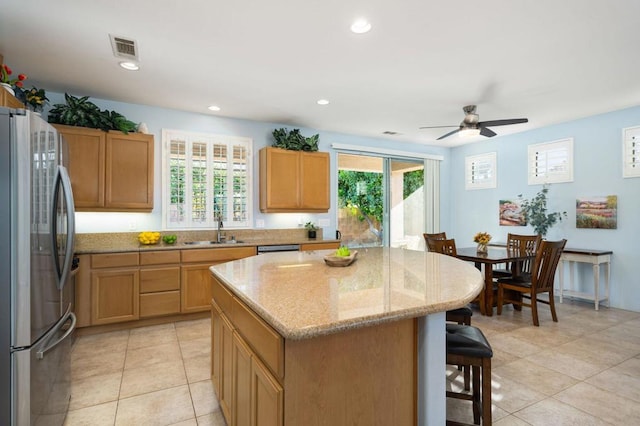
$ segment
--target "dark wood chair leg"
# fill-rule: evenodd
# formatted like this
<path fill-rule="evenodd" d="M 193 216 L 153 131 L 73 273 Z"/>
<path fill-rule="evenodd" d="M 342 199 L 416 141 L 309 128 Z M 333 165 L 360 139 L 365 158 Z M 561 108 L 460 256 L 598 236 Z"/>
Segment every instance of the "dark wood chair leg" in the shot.
<path fill-rule="evenodd" d="M 503 302 L 504 294 L 504 289 L 500 286 L 498 286 L 497 305 L 497 315 L 501 315 L 504 301 Z"/>
<path fill-rule="evenodd" d="M 481 407 L 480 378 L 480 366 L 473 366 L 473 397 L 472 406 L 473 410 L 474 424 L 480 424 Z"/>
<path fill-rule="evenodd" d="M 538 312 L 537 305 L 537 295 L 533 294 L 531 294 L 531 306 L 534 326 L 539 326 Z"/>
<path fill-rule="evenodd" d="M 492 424 L 491 399 L 491 389 L 492 385 L 491 380 L 491 358 L 484 358 L 482 362 L 482 424 L 487 426 Z"/>
<path fill-rule="evenodd" d="M 555 308 L 555 304 L 553 291 L 552 291 L 550 292 L 549 293 L 549 303 L 551 311 L 553 321 L 556 322 L 558 322 L 557 316 Z"/>

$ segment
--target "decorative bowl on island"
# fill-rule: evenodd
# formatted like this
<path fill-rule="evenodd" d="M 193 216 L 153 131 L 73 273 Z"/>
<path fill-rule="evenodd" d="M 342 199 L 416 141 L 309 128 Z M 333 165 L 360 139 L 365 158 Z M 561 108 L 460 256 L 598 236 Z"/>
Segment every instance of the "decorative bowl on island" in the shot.
<path fill-rule="evenodd" d="M 358 251 L 352 250 L 348 256 L 338 256 L 334 253 L 329 255 L 324 256 L 324 261 L 328 266 L 339 267 L 344 267 L 348 266 L 355 261 Z"/>

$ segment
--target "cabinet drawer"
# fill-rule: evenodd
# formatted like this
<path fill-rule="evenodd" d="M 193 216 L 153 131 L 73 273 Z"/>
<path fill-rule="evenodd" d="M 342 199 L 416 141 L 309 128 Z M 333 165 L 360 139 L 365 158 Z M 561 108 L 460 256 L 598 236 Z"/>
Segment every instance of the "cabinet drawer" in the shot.
<path fill-rule="evenodd" d="M 97 268 L 123 267 L 130 266 L 138 266 L 139 262 L 139 257 L 137 252 L 130 252 L 126 253 L 120 253 L 98 254 L 91 255 L 91 268 Z"/>
<path fill-rule="evenodd" d="M 204 249 L 182 250 L 181 255 L 182 262 L 220 262 L 234 260 L 256 255 L 256 249 L 255 245 L 250 247 L 221 248 L 219 249 Z"/>
<path fill-rule="evenodd" d="M 171 314 L 180 313 L 180 293 L 177 289 L 176 291 L 171 291 L 155 293 L 141 294 L 140 297 L 140 317 L 147 317 Z"/>
<path fill-rule="evenodd" d="M 234 297 L 232 301 L 231 311 L 228 315 L 235 328 L 243 337 L 253 350 L 277 378 L 283 381 L 284 375 L 284 341 L 281 336 L 240 301 Z"/>
<path fill-rule="evenodd" d="M 146 252 L 140 253 L 140 265 L 152 265 L 163 264 L 180 263 L 180 250 L 172 250 L 170 251 L 158 251 Z"/>
<path fill-rule="evenodd" d="M 212 276 L 212 296 L 216 304 L 220 309 L 224 313 L 228 316 L 230 315 L 233 298 L 232 294 L 221 284 L 215 276 Z"/>
<path fill-rule="evenodd" d="M 140 274 L 140 292 L 145 293 L 174 290 L 180 290 L 180 267 L 176 266 L 174 267 L 141 269 Z"/>
<path fill-rule="evenodd" d="M 325 250 L 328 249 L 338 249 L 340 245 L 340 243 L 336 242 L 327 242 L 325 243 L 317 243 L 301 244 L 300 247 L 300 251 Z"/>

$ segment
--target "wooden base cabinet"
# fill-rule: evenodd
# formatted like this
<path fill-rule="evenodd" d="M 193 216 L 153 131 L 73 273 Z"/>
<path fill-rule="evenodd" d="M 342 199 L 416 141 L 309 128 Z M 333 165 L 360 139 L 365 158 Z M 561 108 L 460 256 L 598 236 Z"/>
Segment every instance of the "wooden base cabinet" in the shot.
<path fill-rule="evenodd" d="M 417 421 L 417 357 L 417 321 L 412 318 L 305 339 L 286 340 L 214 277 L 213 276 L 212 330 L 222 330 L 220 338 L 215 337 L 221 331 L 212 331 L 212 376 L 227 424 L 261 426 L 385 425 L 414 426 Z M 247 424 L 247 413 L 251 420 Z"/>
<path fill-rule="evenodd" d="M 91 325 L 98 325 L 135 320 L 139 319 L 139 257 L 137 252 L 133 253 L 121 253 L 99 254 L 91 255 Z"/>
<path fill-rule="evenodd" d="M 181 308 L 182 313 L 206 311 L 210 309 L 212 296 L 211 289 L 212 282 L 209 267 L 216 264 L 251 256 L 258 254 L 255 247 L 238 247 L 228 248 L 187 250 L 182 250 L 181 259 L 182 263 L 181 270 L 182 285 Z"/>
<path fill-rule="evenodd" d="M 169 251 L 162 251 L 144 252 L 140 253 L 140 318 L 153 317 L 180 313 L 180 293 L 181 287 L 180 254 L 180 250 L 171 250 Z"/>

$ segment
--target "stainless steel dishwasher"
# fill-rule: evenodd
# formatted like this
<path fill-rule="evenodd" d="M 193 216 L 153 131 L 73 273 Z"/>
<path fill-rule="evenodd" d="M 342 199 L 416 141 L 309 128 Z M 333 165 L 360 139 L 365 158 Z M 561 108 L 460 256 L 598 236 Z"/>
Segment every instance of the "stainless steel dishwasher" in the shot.
<path fill-rule="evenodd" d="M 276 245 L 269 245 L 257 246 L 257 251 L 258 255 L 273 252 L 299 251 L 301 245 L 297 244 L 278 244 Z"/>

